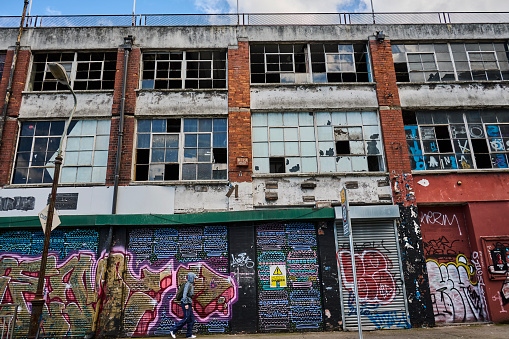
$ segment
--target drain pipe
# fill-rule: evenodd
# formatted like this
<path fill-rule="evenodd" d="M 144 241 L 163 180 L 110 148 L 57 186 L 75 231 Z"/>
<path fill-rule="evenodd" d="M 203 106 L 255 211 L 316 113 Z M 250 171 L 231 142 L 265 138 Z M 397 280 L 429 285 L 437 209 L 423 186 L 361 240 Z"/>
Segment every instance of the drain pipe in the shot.
<path fill-rule="evenodd" d="M 27 7 L 29 3 L 29 0 L 24 0 L 24 6 L 23 11 L 20 23 L 19 31 L 16 43 L 15 51 L 13 57 L 11 64 L 10 71 L 9 79 L 3 106 L 2 118 L 0 122 L 0 147 L 2 144 L 3 134 L 4 130 L 5 122 L 7 118 L 7 111 L 11 95 L 12 95 L 12 88 L 14 73 L 17 62 L 17 57 L 20 50 L 20 42 L 26 15 Z"/>
<path fill-rule="evenodd" d="M 116 214 L 117 212 L 118 189 L 120 172 L 121 161 L 122 145 L 123 137 L 125 105 L 126 89 L 127 75 L 128 73 L 127 68 L 128 64 L 129 54 L 132 49 L 133 38 L 130 34 L 128 37 L 124 38 L 124 46 L 123 44 L 124 52 L 123 78 L 122 87 L 122 94 L 120 106 L 120 115 L 119 122 L 118 139 L 115 172 L 114 186 L 112 206 L 112 214 Z"/>

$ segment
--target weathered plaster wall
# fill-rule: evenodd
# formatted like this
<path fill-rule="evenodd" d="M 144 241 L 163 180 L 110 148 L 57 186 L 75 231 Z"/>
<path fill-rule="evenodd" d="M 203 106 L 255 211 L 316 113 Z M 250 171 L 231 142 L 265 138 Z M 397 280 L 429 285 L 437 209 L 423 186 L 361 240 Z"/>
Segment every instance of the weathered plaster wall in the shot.
<path fill-rule="evenodd" d="M 68 118 L 73 106 L 73 99 L 71 94 L 66 93 L 54 92 L 50 93 L 46 92 L 24 92 L 22 98 L 22 102 L 19 114 L 19 119 L 35 119 L 58 118 Z M 77 97 L 78 103 L 74 118 L 86 118 L 107 117 L 111 117 L 111 109 L 113 101 L 113 91 L 105 92 L 78 92 Z"/>
<path fill-rule="evenodd" d="M 500 83 L 485 82 L 481 83 L 427 84 L 398 84 L 401 106 L 405 108 L 445 108 L 474 107 L 481 107 L 485 108 L 492 107 L 500 107 L 508 104 L 508 93 L 509 85 L 506 83 Z"/>
<path fill-rule="evenodd" d="M 358 109 L 360 108 L 373 109 L 378 107 L 375 90 L 373 85 L 364 85 L 346 84 L 337 86 L 309 84 L 310 85 L 292 85 L 286 86 L 282 85 L 272 86 L 251 86 L 251 109 L 256 110 L 284 110 L 301 109 L 305 108 L 314 109 L 328 109 L 339 108 L 343 110 L 348 109 Z"/>
<path fill-rule="evenodd" d="M 211 115 L 224 114 L 228 114 L 228 106 L 227 91 L 176 91 L 146 91 L 142 90 L 137 92 L 137 100 L 135 116 L 155 116 L 188 115 L 207 114 Z"/>
<path fill-rule="evenodd" d="M 254 207 L 272 207 L 276 208 L 282 206 L 301 206 L 307 204 L 313 206 L 318 202 L 332 202 L 337 203 L 339 199 L 339 193 L 342 187 L 346 185 L 349 189 L 349 198 L 352 204 L 360 204 L 391 203 L 391 190 L 386 176 L 355 176 L 351 175 L 346 177 L 328 176 L 317 176 L 311 177 L 307 176 L 299 177 L 268 177 L 270 176 L 257 177 L 253 179 L 253 203 Z M 313 183 L 317 186 L 313 188 L 305 188 L 300 185 Z M 272 200 L 275 193 L 277 196 L 277 200 Z M 265 199 L 269 196 L 269 200 Z"/>

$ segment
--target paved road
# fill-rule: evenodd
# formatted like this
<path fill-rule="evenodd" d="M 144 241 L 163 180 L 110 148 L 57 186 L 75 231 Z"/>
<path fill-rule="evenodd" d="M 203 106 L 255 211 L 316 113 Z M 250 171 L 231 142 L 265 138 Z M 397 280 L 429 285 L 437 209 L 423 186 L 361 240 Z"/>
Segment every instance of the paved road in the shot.
<path fill-rule="evenodd" d="M 401 330 L 363 331 L 363 338 L 376 339 L 413 339 L 418 338 L 451 339 L 463 338 L 466 339 L 502 339 L 509 338 L 509 325 L 490 325 L 452 326 L 443 326 L 432 328 L 420 328 Z M 212 339 L 262 339 L 264 338 L 275 339 L 353 339 L 358 338 L 358 332 L 307 332 L 305 333 L 282 333 L 260 334 L 247 334 L 198 336 L 199 338 Z M 185 332 L 177 334 L 177 338 L 185 338 Z M 172 337 L 168 337 L 150 338 L 153 339 L 167 339 Z"/>

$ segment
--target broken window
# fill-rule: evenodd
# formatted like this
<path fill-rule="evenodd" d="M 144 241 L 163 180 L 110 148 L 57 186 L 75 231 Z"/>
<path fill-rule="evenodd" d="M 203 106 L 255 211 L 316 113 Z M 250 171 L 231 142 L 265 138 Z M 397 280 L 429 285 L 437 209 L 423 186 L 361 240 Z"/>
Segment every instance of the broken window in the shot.
<path fill-rule="evenodd" d="M 227 179 L 227 120 L 215 118 L 175 118 L 171 119 L 138 120 L 137 136 L 135 181 L 197 180 L 220 180 Z"/>
<path fill-rule="evenodd" d="M 509 138 L 509 112 L 500 110 L 494 111 L 484 111 L 474 110 L 472 111 L 451 111 L 417 112 L 405 111 L 403 115 L 405 126 L 405 130 L 412 170 L 453 170 L 491 168 L 508 168 Z"/>
<path fill-rule="evenodd" d="M 67 138 L 63 147 L 63 163 L 60 178 L 60 183 L 105 183 L 110 131 L 110 120 L 73 120 L 69 125 Z M 12 184 L 30 184 L 51 183 L 53 179 L 54 163 L 62 134 L 64 130 L 65 121 L 26 121 L 21 124 L 21 129 L 18 144 Z"/>
<path fill-rule="evenodd" d="M 172 51 L 170 52 L 149 52 L 143 53 L 142 89 L 197 89 L 226 88 L 226 51 Z"/>
<path fill-rule="evenodd" d="M 116 70 L 117 52 L 64 52 L 62 53 L 38 53 L 34 54 L 31 78 L 29 90 L 38 91 L 46 91 L 67 90 L 62 84 L 58 83 L 51 73 L 48 66 L 49 63 L 58 63 L 62 65 L 66 71 L 70 82 L 71 87 L 75 90 L 110 90 L 114 88 Z"/>
<path fill-rule="evenodd" d="M 376 112 L 325 112 L 311 113 L 252 113 L 253 162 L 254 172 L 263 173 L 322 173 L 364 171 L 383 171 L 384 167 L 382 158 L 381 135 Z"/>
<path fill-rule="evenodd" d="M 397 82 L 423 82 L 446 81 L 472 81 L 509 80 L 508 43 L 431 43 L 429 44 L 398 44 L 392 45 L 392 50 Z"/>
<path fill-rule="evenodd" d="M 369 82 L 370 78 L 368 72 L 367 53 L 365 45 L 361 44 L 273 44 L 269 45 L 250 45 L 251 83 L 310 83 L 347 82 Z"/>

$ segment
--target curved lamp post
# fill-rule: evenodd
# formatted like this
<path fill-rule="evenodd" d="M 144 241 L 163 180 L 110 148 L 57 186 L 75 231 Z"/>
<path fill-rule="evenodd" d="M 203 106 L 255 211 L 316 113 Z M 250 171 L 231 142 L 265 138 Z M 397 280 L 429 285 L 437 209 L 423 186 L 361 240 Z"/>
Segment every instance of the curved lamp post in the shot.
<path fill-rule="evenodd" d="M 61 84 L 71 91 L 74 101 L 74 106 L 70 116 L 66 122 L 64 130 L 59 145 L 55 162 L 55 168 L 53 178 L 51 196 L 48 211 L 45 232 L 44 243 L 38 280 L 37 288 L 34 300 L 32 300 L 32 306 L 29 333 L 28 338 L 35 338 L 38 334 L 43 308 L 45 301 L 43 297 L 43 291 L 45 279 L 45 274 L 47 262 L 50 240 L 50 236 L 53 223 L 53 219 L 55 206 L 57 189 L 62 161 L 62 147 L 63 141 L 67 136 L 67 132 L 69 125 L 76 110 L 77 102 L 76 96 L 70 85 L 67 74 L 63 66 L 57 63 L 49 63 L 48 67 L 54 78 Z"/>

